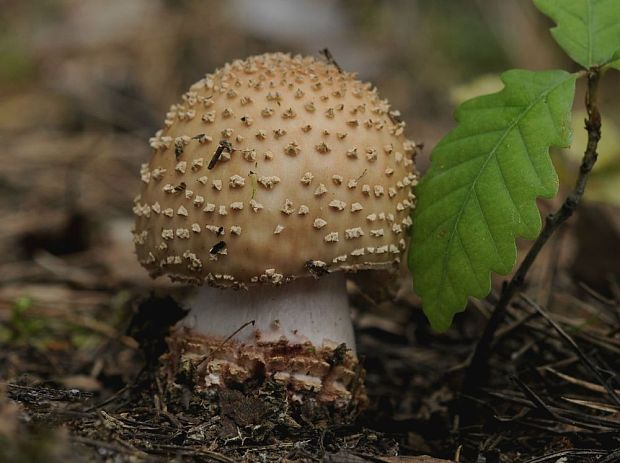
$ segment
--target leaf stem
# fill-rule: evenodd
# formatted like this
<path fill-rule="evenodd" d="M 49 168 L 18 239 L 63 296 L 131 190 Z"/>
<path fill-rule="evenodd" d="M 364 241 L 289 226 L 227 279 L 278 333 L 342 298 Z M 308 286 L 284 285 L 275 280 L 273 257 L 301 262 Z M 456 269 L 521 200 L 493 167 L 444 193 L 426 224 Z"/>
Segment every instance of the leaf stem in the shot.
<path fill-rule="evenodd" d="M 585 102 L 587 113 L 585 128 L 588 134 L 587 146 L 584 153 L 575 186 L 559 209 L 546 217 L 545 224 L 543 229 L 509 282 L 505 282 L 500 297 L 480 339 L 477 344 L 464 378 L 462 392 L 464 396 L 470 395 L 477 387 L 486 382 L 488 375 L 488 364 L 493 339 L 498 328 L 504 320 L 506 315 L 506 310 L 514 296 L 522 287 L 527 273 L 544 245 L 557 229 L 572 215 L 583 196 L 589 175 L 598 157 L 597 149 L 601 136 L 601 117 L 598 107 L 598 90 L 601 70 L 598 66 L 587 70 L 587 88 Z"/>

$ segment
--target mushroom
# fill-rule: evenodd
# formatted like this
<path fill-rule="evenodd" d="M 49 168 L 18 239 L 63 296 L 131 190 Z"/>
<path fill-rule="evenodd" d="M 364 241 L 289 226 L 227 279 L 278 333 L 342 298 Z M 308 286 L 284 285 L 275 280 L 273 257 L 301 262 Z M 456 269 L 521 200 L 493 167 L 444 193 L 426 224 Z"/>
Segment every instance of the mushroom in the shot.
<path fill-rule="evenodd" d="M 209 391 L 241 385 L 256 392 L 268 382 L 281 384 L 290 405 L 311 403 L 339 419 L 364 406 L 363 370 L 358 363 L 347 298 L 345 273 L 368 269 L 397 270 L 405 248 L 415 199 L 410 188 L 416 181 L 414 165 L 415 144 L 404 137 L 404 124 L 373 87 L 331 63 L 312 58 L 273 53 L 235 61 L 196 82 L 168 112 L 163 127 L 150 141 L 154 152 L 149 163 L 141 166 L 142 190 L 134 205 L 136 220 L 134 239 L 139 260 L 153 277 L 166 274 L 172 279 L 201 286 L 188 302 L 190 313 L 167 339 L 171 350 L 162 361 L 172 378 L 189 365 L 196 391 Z"/>

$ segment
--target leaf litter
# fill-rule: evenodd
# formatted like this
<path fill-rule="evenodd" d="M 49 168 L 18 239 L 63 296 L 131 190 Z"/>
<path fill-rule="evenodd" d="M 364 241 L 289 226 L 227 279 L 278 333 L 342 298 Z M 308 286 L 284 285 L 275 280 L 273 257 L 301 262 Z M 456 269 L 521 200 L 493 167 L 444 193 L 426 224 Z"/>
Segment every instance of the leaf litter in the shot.
<path fill-rule="evenodd" d="M 360 354 L 366 368 L 370 409 L 350 426 L 313 425 L 289 413 L 278 399 L 284 392 L 274 383 L 268 397 L 254 397 L 235 390 L 209 396 L 197 396 L 187 387 L 170 392 L 156 375 L 157 358 L 167 349 L 162 340 L 168 328 L 185 313 L 176 301 L 181 300 L 186 289 L 145 280 L 140 284 L 125 281 L 101 257 L 98 247 L 111 245 L 103 239 L 76 253 L 54 256 L 44 249 L 2 266 L 20 274 L 20 279 L 5 279 L 0 288 L 0 376 L 2 382 L 0 438 L 10 443 L 1 450 L 22 456 L 42 446 L 65 461 L 167 461 L 172 457 L 184 461 L 407 461 L 405 455 L 427 455 L 460 461 L 541 462 L 566 457 L 595 462 L 604 461 L 620 447 L 620 407 L 617 403 L 620 338 L 616 279 L 598 278 L 598 286 L 571 282 L 570 257 L 542 258 L 535 275 L 547 275 L 548 281 L 538 281 L 509 308 L 509 323 L 496 335 L 489 381 L 472 396 L 460 397 L 461 380 L 491 304 L 482 300 L 458 318 L 453 328 L 441 336 L 431 331 L 412 292 L 398 287 L 400 282 L 375 280 L 375 287 L 368 285 L 363 274 L 349 283 Z M 577 249 L 575 226 L 559 237 L 563 249 Z M 62 269 L 37 263 L 46 254 L 62 261 Z"/>

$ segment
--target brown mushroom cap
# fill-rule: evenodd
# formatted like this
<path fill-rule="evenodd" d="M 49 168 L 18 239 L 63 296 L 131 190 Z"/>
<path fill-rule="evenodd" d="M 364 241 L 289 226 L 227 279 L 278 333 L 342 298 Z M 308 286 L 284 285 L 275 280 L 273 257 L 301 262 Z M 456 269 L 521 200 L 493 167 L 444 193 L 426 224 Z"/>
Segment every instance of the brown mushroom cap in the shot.
<path fill-rule="evenodd" d="M 406 231 L 410 225 L 410 211 L 415 201 L 410 189 L 416 180 L 413 162 L 415 144 L 403 137 L 404 124 L 370 85 L 328 63 L 316 59 L 276 53 L 257 56 L 233 62 L 198 81 L 166 115 L 165 127 L 150 140 L 155 152 L 149 164 L 142 165 L 142 193 L 136 198 L 134 211 L 137 216 L 134 237 L 139 260 L 153 276 L 167 274 L 174 279 L 224 286 L 240 286 L 263 282 L 281 283 L 288 279 L 337 270 L 352 270 L 396 267 L 406 246 Z"/>

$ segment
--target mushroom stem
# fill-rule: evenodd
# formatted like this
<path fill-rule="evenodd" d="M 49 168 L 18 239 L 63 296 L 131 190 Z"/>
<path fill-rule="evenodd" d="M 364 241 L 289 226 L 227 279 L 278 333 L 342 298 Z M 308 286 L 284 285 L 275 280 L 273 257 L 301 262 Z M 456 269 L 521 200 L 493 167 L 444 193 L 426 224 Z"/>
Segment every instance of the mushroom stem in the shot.
<path fill-rule="evenodd" d="M 203 287 L 187 301 L 191 312 L 171 333 L 167 340 L 170 351 L 162 356 L 162 372 L 168 380 L 178 384 L 192 385 L 194 391 L 210 394 L 230 388 L 243 390 L 257 397 L 274 397 L 274 390 L 283 407 L 295 414 L 303 414 L 309 421 L 349 422 L 366 406 L 367 400 L 364 385 L 365 373 L 356 356 L 354 338 L 347 297 L 345 276 L 340 272 L 318 278 L 301 278 L 278 287 L 265 285 L 239 291 Z"/>
<path fill-rule="evenodd" d="M 214 288 L 206 286 L 199 289 L 187 302 L 191 313 L 180 323 L 193 331 L 207 337 L 226 339 L 249 345 L 276 342 L 284 338 L 291 344 L 311 343 L 315 347 L 335 347 L 343 343 L 355 355 L 355 344 L 346 289 L 346 280 L 341 271 L 318 279 L 310 278 L 301 278 L 278 287 L 267 285 L 252 287 L 248 290 L 236 290 Z M 254 325 L 248 325 L 252 320 Z"/>

